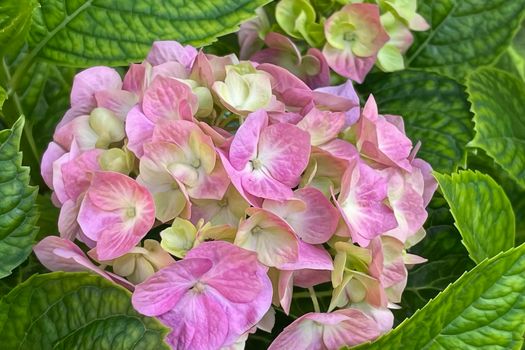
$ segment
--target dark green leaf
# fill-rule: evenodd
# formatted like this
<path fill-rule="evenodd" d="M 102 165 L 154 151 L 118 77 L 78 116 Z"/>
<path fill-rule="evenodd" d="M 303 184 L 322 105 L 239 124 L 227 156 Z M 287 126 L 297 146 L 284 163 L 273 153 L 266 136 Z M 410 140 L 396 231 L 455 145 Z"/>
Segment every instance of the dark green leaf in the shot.
<path fill-rule="evenodd" d="M 106 1 L 102 0 L 46 0 L 41 2 L 41 7 L 34 17 L 29 39 L 31 49 L 29 57 L 40 57 L 64 65 L 83 67 L 99 64 L 112 65 L 125 65 L 129 63 L 143 60 L 153 41 L 158 40 L 174 40 L 198 46 L 209 44 L 219 36 L 236 31 L 240 23 L 255 15 L 255 9 L 265 4 L 269 0 L 207 0 L 195 1 L 173 0 Z"/>
<path fill-rule="evenodd" d="M 437 0 L 419 1 L 419 11 L 431 26 L 430 30 L 416 33 L 414 44 L 407 55 L 407 62 L 409 67 L 433 71 L 449 76 L 455 79 L 463 80 L 471 69 L 480 66 L 491 64 L 506 50 L 519 26 L 525 10 L 525 0 Z"/>
<path fill-rule="evenodd" d="M 450 79 L 434 73 L 407 70 L 401 72 L 386 74 L 379 73 L 369 75 L 365 83 L 359 90 L 365 95 L 373 94 L 378 104 L 379 112 L 383 114 L 397 114 L 404 117 L 406 131 L 408 136 L 415 142 L 421 140 L 422 146 L 418 156 L 430 162 L 435 170 L 443 172 L 451 172 L 456 170 L 458 166 L 464 166 L 466 159 L 466 145 L 473 137 L 472 129 L 471 116 L 464 89 L 461 85 Z"/>
<path fill-rule="evenodd" d="M 480 68 L 471 74 L 467 81 L 467 89 L 472 106 L 474 117 L 476 135 L 469 145 L 483 149 L 497 163 L 522 187 L 525 188 L 525 120 L 522 116 L 525 110 L 525 82 L 516 78 L 509 74 L 494 68 Z"/>
<path fill-rule="evenodd" d="M 7 53 L 8 51 L 17 49 L 17 46 L 21 46 L 25 39 L 31 24 L 33 9 L 37 6 L 37 2 L 33 0 L 18 0 L 16 1 L 3 1 L 0 7 L 0 57 Z"/>
<path fill-rule="evenodd" d="M 7 349 L 123 349 L 170 349 L 162 340 L 168 331 L 157 320 L 140 315 L 132 308 L 129 291 L 96 275 L 85 273 L 69 273 L 58 272 L 34 276 L 11 291 L 0 303 L 0 330 L 2 334 L 2 348 Z"/>
<path fill-rule="evenodd" d="M 0 131 L 0 250 L 0 278 L 8 276 L 12 270 L 25 260 L 31 251 L 33 242 L 38 229 L 36 225 L 38 213 L 35 203 L 38 188 L 29 186 L 29 168 L 21 166 L 22 154 L 18 151 L 25 118 L 21 117 L 14 125 L 12 129 Z"/>

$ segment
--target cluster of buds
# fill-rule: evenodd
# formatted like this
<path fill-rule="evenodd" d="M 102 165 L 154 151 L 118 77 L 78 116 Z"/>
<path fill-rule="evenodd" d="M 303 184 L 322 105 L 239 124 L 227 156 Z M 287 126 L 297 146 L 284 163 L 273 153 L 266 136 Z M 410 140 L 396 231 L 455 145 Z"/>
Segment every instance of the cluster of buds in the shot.
<path fill-rule="evenodd" d="M 430 28 L 423 17 L 417 13 L 417 0 L 377 0 L 364 3 L 360 0 L 350 1 L 336 1 L 331 4 L 328 13 L 315 1 L 315 6 L 308 0 L 282 0 L 276 5 L 275 16 L 279 29 L 272 25 L 263 9 L 259 10 L 257 18 L 242 25 L 239 34 L 239 41 L 241 48 L 241 58 L 249 58 L 254 61 L 280 64 L 299 76 L 307 76 L 313 80 L 307 82 L 312 87 L 328 78 L 328 66 L 337 73 L 360 84 L 374 65 L 387 72 L 400 70 L 404 68 L 403 54 L 409 49 L 413 41 L 412 31 L 424 31 Z M 293 39 L 306 42 L 310 48 L 305 56 L 301 56 L 295 44 L 287 37 L 275 31 L 280 29 Z M 267 49 L 259 51 L 265 44 Z"/>
<path fill-rule="evenodd" d="M 235 56 L 212 56 L 175 42 L 156 42 L 144 62 L 132 65 L 123 79 L 110 67 L 93 67 L 76 75 L 71 94 L 71 107 L 59 124 L 42 160 L 42 176 L 53 192 L 53 202 L 61 208 L 59 222 L 60 237 L 48 236 L 34 247 L 36 255 L 49 270 L 78 271 L 89 270 L 133 290 L 133 306 L 143 314 L 157 317 L 172 329 L 166 341 L 176 349 L 214 349 L 239 347 L 256 328 L 272 331 L 275 307 L 289 314 L 295 287 L 308 288 L 314 296 L 316 285 L 332 286 L 333 294 L 329 310 L 305 314 L 285 329 L 270 348 L 336 348 L 371 340 L 392 327 L 393 318 L 389 308 L 396 307 L 406 283 L 408 266 L 424 260 L 405 251 L 424 236 L 425 208 L 436 188 L 429 164 L 415 157 L 418 148 L 406 137 L 401 116 L 380 115 L 372 95 L 362 109 L 351 81 L 338 86 L 326 86 L 326 77 L 292 72 L 276 64 L 241 61 Z M 305 62 L 323 59 L 315 50 L 302 58 Z M 299 65 L 308 72 L 309 63 Z"/>

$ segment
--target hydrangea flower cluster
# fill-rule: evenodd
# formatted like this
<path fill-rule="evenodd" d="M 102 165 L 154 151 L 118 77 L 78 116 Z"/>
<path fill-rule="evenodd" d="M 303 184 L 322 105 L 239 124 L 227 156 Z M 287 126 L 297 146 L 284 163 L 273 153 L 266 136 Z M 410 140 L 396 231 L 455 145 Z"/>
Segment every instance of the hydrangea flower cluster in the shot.
<path fill-rule="evenodd" d="M 300 316 L 277 337 L 269 349 L 336 349 L 373 339 L 391 328 L 394 320 L 388 308 L 395 308 L 406 284 L 407 266 L 425 261 L 405 251 L 424 236 L 425 208 L 436 188 L 429 164 L 416 157 L 417 148 L 405 134 L 401 116 L 380 115 L 372 95 L 361 109 L 351 81 L 328 87 L 328 73 L 318 49 L 301 56 L 296 70 L 280 67 L 280 62 L 256 63 L 272 56 L 272 50 L 294 51 L 281 37 L 268 35 L 267 40 L 275 40 L 277 48 L 260 51 L 255 61 L 239 61 L 236 56 L 213 56 L 175 42 L 156 42 L 144 62 L 131 65 L 123 80 L 115 69 L 97 66 L 80 72 L 75 78 L 71 94 L 71 108 L 60 122 L 42 160 L 42 175 L 60 209 L 59 236 L 45 237 L 33 250 L 49 270 L 92 271 L 133 291 L 132 303 L 141 314 L 157 317 L 172 330 L 166 341 L 175 349 L 241 349 L 249 334 L 259 329 L 271 332 L 277 308 L 288 315 L 296 288 L 308 288 L 315 300 L 315 285 L 329 286 L 333 291 L 329 308 Z M 312 62 L 321 62 L 320 74 L 307 74 Z M 374 51 L 365 46 L 355 46 L 368 53 Z M 345 8 L 338 16 L 351 16 Z M 339 21 L 336 16 L 326 23 Z"/>
<path fill-rule="evenodd" d="M 409 49 L 413 41 L 412 31 L 424 31 L 430 28 L 423 17 L 417 13 L 417 0 L 376 0 L 364 2 L 359 0 L 351 1 L 333 1 L 328 5 L 329 11 L 324 11 L 323 1 L 297 0 L 280 0 L 275 9 L 275 18 L 279 27 L 272 26 L 264 10 L 260 9 L 257 18 L 241 26 L 239 37 L 241 58 L 249 58 L 254 61 L 272 63 L 282 65 L 299 77 L 310 76 L 312 80 L 306 82 L 314 89 L 320 83 L 328 83 L 328 67 L 339 74 L 360 84 L 374 65 L 387 72 L 400 70 L 404 68 L 403 54 Z M 295 44 L 287 37 L 277 32 L 279 29 L 292 38 L 306 42 L 310 48 L 305 56 L 301 55 Z M 264 45 L 268 47 L 259 52 Z"/>

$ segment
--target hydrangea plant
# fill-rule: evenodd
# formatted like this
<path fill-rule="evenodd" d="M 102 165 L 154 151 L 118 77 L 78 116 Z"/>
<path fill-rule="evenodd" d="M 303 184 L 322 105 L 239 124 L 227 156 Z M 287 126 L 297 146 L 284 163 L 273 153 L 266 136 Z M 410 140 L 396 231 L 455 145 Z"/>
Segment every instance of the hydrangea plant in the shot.
<path fill-rule="evenodd" d="M 521 20 L 525 15 L 525 1 L 487 3 L 476 0 L 446 4 L 422 0 L 340 0 L 208 1 L 157 6 L 149 1 L 69 4 L 27 0 L 0 5 L 5 21 L 0 21 L 1 88 L 0 151 L 0 324 L 5 349 L 49 348 L 230 350 L 237 349 L 325 349 L 520 348 L 525 332 L 525 259 L 522 212 L 525 131 L 519 115 L 525 110 Z M 480 29 L 483 21 L 498 32 Z"/>

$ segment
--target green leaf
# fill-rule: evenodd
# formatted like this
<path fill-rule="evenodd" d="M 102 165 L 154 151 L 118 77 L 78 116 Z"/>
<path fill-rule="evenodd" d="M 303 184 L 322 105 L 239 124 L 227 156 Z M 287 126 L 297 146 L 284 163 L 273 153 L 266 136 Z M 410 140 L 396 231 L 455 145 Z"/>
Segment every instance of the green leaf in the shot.
<path fill-rule="evenodd" d="M 31 253 L 27 259 L 23 263 L 13 270 L 10 275 L 0 280 L 0 297 L 6 295 L 13 289 L 30 277 L 35 274 L 39 273 L 43 273 L 50 272 L 40 262 L 34 253 Z"/>
<path fill-rule="evenodd" d="M 497 164 L 486 153 L 479 149 L 472 149 L 468 156 L 468 169 L 474 170 L 478 170 L 491 176 L 504 190 L 512 205 L 516 220 L 516 246 L 524 242 L 525 242 L 525 189 L 519 187 L 515 181 Z"/>
<path fill-rule="evenodd" d="M 43 238 L 50 235 L 56 235 L 58 232 L 58 220 L 60 209 L 54 206 L 51 200 L 50 193 L 44 195 L 40 194 L 38 195 L 36 200 L 39 210 L 40 216 L 38 220 L 37 224 L 40 230 L 35 241 L 39 241 Z"/>
<path fill-rule="evenodd" d="M 0 7 L 0 56 L 3 56 L 7 52 L 15 49 L 23 43 L 25 39 L 31 24 L 32 13 L 37 4 L 37 2 L 33 0 L 19 0 L 15 1 L 4 1 Z"/>
<path fill-rule="evenodd" d="M 360 350 L 367 349 L 429 349 L 520 349 L 525 331 L 525 264 L 525 245 L 521 245 L 482 262 L 451 285 L 412 317 L 373 343 L 364 344 L 355 348 Z"/>
<path fill-rule="evenodd" d="M 468 72 L 473 68 L 493 63 L 506 50 L 519 27 L 525 11 L 525 0 L 492 0 L 488 1 L 480 0 L 443 0 L 435 1 L 420 1 L 419 12 L 432 27 L 428 31 L 416 33 L 414 44 L 407 55 L 407 66 L 437 72 L 462 81 Z"/>
<path fill-rule="evenodd" d="M 34 276 L 11 291 L 0 303 L 0 330 L 2 334 L 2 347 L 6 349 L 164 349 L 170 349 L 162 340 L 168 331 L 157 320 L 140 315 L 132 308 L 129 291 L 99 276 L 87 273 L 69 273 L 58 272 Z"/>
<path fill-rule="evenodd" d="M 522 80 L 525 80 L 525 24 L 522 24 L 521 28 L 514 38 L 512 43 L 505 52 L 499 59 L 496 63 L 495 67 L 502 69 L 516 76 L 520 76 Z"/>
<path fill-rule="evenodd" d="M 472 126 L 467 97 L 462 86 L 453 80 L 434 73 L 406 70 L 405 71 L 386 74 L 382 73 L 370 74 L 363 86 L 358 87 L 361 93 L 367 94 L 373 94 L 378 104 L 379 112 L 383 114 L 397 114 L 403 116 L 407 135 L 415 142 L 419 140 L 423 143 L 418 155 L 429 162 L 435 170 L 443 172 L 454 172 L 458 166 L 464 166 L 466 159 L 466 145 L 472 138 Z"/>
<path fill-rule="evenodd" d="M 457 227 L 462 236 L 464 244 L 473 260 L 478 263 L 499 253 L 513 247 L 515 238 L 515 219 L 511 204 L 504 191 L 490 176 L 478 172 L 468 171 L 461 171 L 452 175 L 434 174 L 449 205 Z"/>
<path fill-rule="evenodd" d="M 4 103 L 7 98 L 7 94 L 5 90 L 5 89 L 0 86 L 0 110 L 1 112 Z"/>
<path fill-rule="evenodd" d="M 0 278 L 8 276 L 12 270 L 25 260 L 31 251 L 33 242 L 38 229 L 36 225 L 38 213 L 35 203 L 38 188 L 29 186 L 29 168 L 21 166 L 22 154 L 18 151 L 25 118 L 21 117 L 14 125 L 12 129 L 0 131 L 0 248 Z"/>
<path fill-rule="evenodd" d="M 107 1 L 103 0 L 47 0 L 41 2 L 41 7 L 35 14 L 29 37 L 30 50 L 29 59 L 40 57 L 59 64 L 80 67 L 85 67 L 100 64 L 118 66 L 143 60 L 154 40 L 174 40 L 198 46 L 205 45 L 215 41 L 216 37 L 236 31 L 240 23 L 255 15 L 255 9 L 265 4 L 269 0 L 203 0 L 199 1 L 169 0 Z"/>
<path fill-rule="evenodd" d="M 525 110 L 525 83 L 509 74 L 494 68 L 480 68 L 472 73 L 467 80 L 467 90 L 472 107 L 471 109 L 474 114 L 474 118 L 476 135 L 469 146 L 481 148 L 513 178 L 521 187 L 525 188 L 525 121 L 522 117 Z"/>

